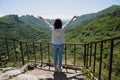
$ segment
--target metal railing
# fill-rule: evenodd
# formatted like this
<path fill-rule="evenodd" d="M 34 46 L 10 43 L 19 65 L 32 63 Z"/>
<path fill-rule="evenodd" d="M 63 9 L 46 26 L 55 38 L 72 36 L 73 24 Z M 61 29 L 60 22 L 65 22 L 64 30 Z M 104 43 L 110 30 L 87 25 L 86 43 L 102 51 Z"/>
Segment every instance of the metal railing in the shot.
<path fill-rule="evenodd" d="M 111 80 L 112 70 L 112 66 L 114 50 L 115 45 L 119 45 L 120 43 L 120 37 L 114 37 L 116 38 L 112 38 L 99 41 L 93 42 L 86 44 L 79 44 L 65 43 L 64 47 L 64 51 L 62 57 L 63 55 L 63 66 L 67 68 L 67 67 L 71 66 L 70 67 L 75 69 L 79 69 L 80 66 L 85 67 L 86 70 L 90 73 L 93 78 L 93 79 L 100 80 Z M 37 62 L 51 64 L 53 65 L 53 58 L 52 47 L 51 43 L 37 42 L 19 41 L 19 40 L 3 38 L 0 38 L 0 65 L 3 66 L 6 64 L 9 64 L 9 62 L 15 62 L 14 66 L 15 65 L 18 65 L 18 63 L 24 65 L 25 63 L 32 62 Z M 106 79 L 102 79 L 101 76 L 105 74 L 102 74 L 102 70 L 106 71 L 108 72 L 108 76 L 107 74 Z M 109 68 L 103 68 L 107 66 L 102 65 L 105 64 L 105 62 L 108 67 Z M 103 56 L 104 58 L 106 54 L 106 58 L 104 60 Z M 120 46 L 116 46 L 119 47 L 120 47 Z"/>
<path fill-rule="evenodd" d="M 39 42 L 35 42 L 21 41 L 13 39 L 1 38 L 0 39 L 0 49 L 2 50 L 0 59 L 1 59 L 2 62 L 3 59 L 7 59 L 5 60 L 9 62 L 15 61 L 18 62 L 16 61 L 22 62 L 22 66 L 23 65 L 27 62 L 35 62 L 46 63 L 53 64 L 53 58 L 52 47 L 51 43 Z M 64 51 L 62 57 L 63 55 L 63 65 L 68 66 L 66 65 L 70 66 L 74 65 L 75 66 L 83 66 L 84 62 L 83 64 L 84 58 L 83 59 L 84 53 L 84 52 L 83 48 L 84 50 L 83 44 L 79 44 L 65 43 L 64 47 Z M 81 64 L 83 65 L 80 65 L 78 59 L 81 60 Z M 80 52 L 80 56 L 79 54 Z"/>
<path fill-rule="evenodd" d="M 91 76 L 93 76 L 93 79 L 100 80 L 112 80 L 110 79 L 114 80 L 111 78 L 112 74 L 112 69 L 113 57 L 115 52 L 114 51 L 116 45 L 117 47 L 118 48 L 120 48 L 120 37 L 114 37 L 116 38 L 112 38 L 98 41 L 89 43 L 88 44 L 84 44 L 84 54 L 85 52 L 84 59 L 84 65 L 86 68 L 89 73 L 90 71 Z M 117 50 L 118 54 L 120 53 L 120 49 L 118 49 L 118 52 Z M 106 76 L 106 78 L 101 78 L 101 76 Z M 105 71 L 107 72 L 103 74 L 102 75 L 102 71 L 106 72 Z M 105 63 L 108 63 L 106 64 L 107 66 L 107 67 L 106 69 Z M 103 60 L 103 56 L 105 59 L 106 60 Z"/>

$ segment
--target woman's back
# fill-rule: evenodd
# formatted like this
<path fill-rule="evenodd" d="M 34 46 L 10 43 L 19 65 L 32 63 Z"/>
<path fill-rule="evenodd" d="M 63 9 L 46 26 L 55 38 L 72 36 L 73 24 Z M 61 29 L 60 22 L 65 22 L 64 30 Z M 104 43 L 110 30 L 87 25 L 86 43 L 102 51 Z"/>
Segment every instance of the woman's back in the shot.
<path fill-rule="evenodd" d="M 53 29 L 52 32 L 52 43 L 57 44 L 64 44 L 65 41 L 64 36 L 64 29 Z"/>

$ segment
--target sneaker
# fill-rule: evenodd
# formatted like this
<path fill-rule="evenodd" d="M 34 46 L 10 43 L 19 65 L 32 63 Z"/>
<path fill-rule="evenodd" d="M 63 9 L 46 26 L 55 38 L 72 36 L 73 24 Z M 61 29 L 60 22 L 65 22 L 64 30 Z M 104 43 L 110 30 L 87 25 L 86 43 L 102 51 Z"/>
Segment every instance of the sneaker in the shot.
<path fill-rule="evenodd" d="M 59 71 L 58 70 L 57 66 L 56 68 L 55 66 L 55 72 Z"/>
<path fill-rule="evenodd" d="M 58 72 L 62 72 L 62 69 L 59 69 Z"/>
<path fill-rule="evenodd" d="M 58 71 L 61 72 L 62 72 L 62 67 L 58 68 Z"/>

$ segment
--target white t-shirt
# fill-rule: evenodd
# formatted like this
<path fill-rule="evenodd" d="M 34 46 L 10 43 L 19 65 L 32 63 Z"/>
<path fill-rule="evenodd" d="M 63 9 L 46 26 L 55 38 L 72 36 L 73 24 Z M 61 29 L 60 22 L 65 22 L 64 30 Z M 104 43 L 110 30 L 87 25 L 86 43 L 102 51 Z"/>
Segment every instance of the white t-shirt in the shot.
<path fill-rule="evenodd" d="M 59 44 L 57 45 L 61 44 L 64 44 L 65 41 L 64 36 L 64 29 L 52 29 L 52 43 L 55 44 Z"/>
<path fill-rule="evenodd" d="M 66 43 L 65 42 L 64 33 L 65 28 L 67 27 L 70 22 L 69 20 L 65 25 L 63 25 L 61 29 L 54 29 L 54 26 L 49 23 L 45 20 L 45 22 L 52 32 L 52 43 L 57 45 L 62 44 Z"/>

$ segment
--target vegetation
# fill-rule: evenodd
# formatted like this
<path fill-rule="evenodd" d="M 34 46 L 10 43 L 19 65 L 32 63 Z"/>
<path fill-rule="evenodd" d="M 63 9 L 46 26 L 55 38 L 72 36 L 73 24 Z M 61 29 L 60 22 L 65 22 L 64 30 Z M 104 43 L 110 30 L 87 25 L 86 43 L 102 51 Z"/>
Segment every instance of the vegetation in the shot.
<path fill-rule="evenodd" d="M 0 35 L 1 33 L 0 37 L 2 37 L 12 39 L 28 40 L 31 41 L 44 41 L 42 40 L 46 41 L 50 39 L 47 39 L 51 36 L 48 35 L 50 32 L 48 29 L 39 19 L 29 15 L 24 16 L 20 17 L 19 17 L 16 15 L 6 15 L 8 16 L 1 17 L 0 20 Z"/>
<path fill-rule="evenodd" d="M 99 40 L 108 38 L 112 37 L 119 36 L 120 32 L 120 6 L 113 5 L 113 6 L 97 13 L 84 15 L 79 17 L 70 27 L 68 30 L 70 31 L 68 33 L 67 31 L 66 38 L 67 42 L 72 42 L 83 43 Z M 71 31 L 70 29 L 72 28 L 75 29 Z"/>

